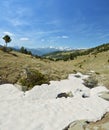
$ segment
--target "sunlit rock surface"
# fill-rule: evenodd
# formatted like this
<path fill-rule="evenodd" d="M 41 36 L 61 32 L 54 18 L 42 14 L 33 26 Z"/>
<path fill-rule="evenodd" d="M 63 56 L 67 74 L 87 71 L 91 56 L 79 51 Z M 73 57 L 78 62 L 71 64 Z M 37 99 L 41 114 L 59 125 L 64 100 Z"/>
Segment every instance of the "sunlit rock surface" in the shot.
<path fill-rule="evenodd" d="M 69 79 L 58 81 L 52 81 L 51 80 L 50 85 L 44 84 L 40 86 L 36 86 L 32 89 L 29 91 L 25 92 L 25 93 L 17 89 L 14 85 L 8 84 L 0 85 L 0 130 L 61 130 L 64 128 L 70 123 L 77 120 L 81 120 L 94 121 L 100 120 L 103 115 L 107 112 L 109 112 L 109 102 L 100 97 L 99 98 L 99 93 L 104 91 L 108 93 L 109 90 L 102 86 L 98 86 L 94 88 L 90 89 L 84 86 L 83 83 L 83 79 L 88 77 L 87 75 L 83 75 L 79 73 L 75 76 L 74 74 L 70 74 L 68 78 Z M 65 98 L 65 97 L 60 98 L 56 98 L 58 94 L 63 93 L 70 93 L 68 92 L 72 93 L 73 96 Z"/>

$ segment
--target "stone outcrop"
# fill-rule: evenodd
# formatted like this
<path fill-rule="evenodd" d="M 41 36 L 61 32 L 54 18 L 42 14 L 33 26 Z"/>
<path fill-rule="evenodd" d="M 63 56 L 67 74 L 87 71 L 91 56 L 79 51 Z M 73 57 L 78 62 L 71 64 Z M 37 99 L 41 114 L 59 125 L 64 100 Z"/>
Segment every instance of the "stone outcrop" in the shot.
<path fill-rule="evenodd" d="M 80 121 L 75 121 L 67 126 L 67 127 L 62 130 L 85 130 L 86 126 L 87 126 L 88 122 L 84 120 L 78 120 Z"/>
<path fill-rule="evenodd" d="M 71 91 L 69 92 L 65 93 L 67 92 L 65 92 L 58 94 L 56 98 L 59 98 L 66 97 L 64 98 L 73 97 L 73 95 Z"/>
<path fill-rule="evenodd" d="M 75 121 L 72 123 L 71 123 L 65 128 L 62 130 L 109 130 L 109 113 L 106 113 L 103 118 L 99 121 L 95 122 L 88 122 L 84 120 L 81 120 Z"/>
<path fill-rule="evenodd" d="M 76 94 L 74 95 L 79 95 L 81 97 L 86 98 L 90 97 L 90 89 L 86 89 L 84 90 L 80 89 L 76 89 L 74 93 Z"/>
<path fill-rule="evenodd" d="M 99 98 L 100 97 L 108 101 L 109 101 L 109 92 L 102 92 L 99 94 Z"/>
<path fill-rule="evenodd" d="M 100 121 L 94 122 L 89 123 L 89 124 L 86 128 L 85 130 L 109 130 L 109 113 L 106 113 L 102 119 Z"/>
<path fill-rule="evenodd" d="M 98 84 L 98 82 L 96 78 L 94 77 L 89 77 L 86 79 L 84 79 L 84 83 L 83 84 L 87 87 L 91 89 L 92 88 L 97 86 Z"/>

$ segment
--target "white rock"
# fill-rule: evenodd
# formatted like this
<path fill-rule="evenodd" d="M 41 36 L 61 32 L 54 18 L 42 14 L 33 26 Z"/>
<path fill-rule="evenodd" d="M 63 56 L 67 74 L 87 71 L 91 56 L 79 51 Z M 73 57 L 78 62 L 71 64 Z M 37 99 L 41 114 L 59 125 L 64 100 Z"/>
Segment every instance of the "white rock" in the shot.
<path fill-rule="evenodd" d="M 46 85 L 36 86 L 31 90 L 26 92 L 24 96 L 24 93 L 20 91 L 12 85 L 8 84 L 0 85 L 0 130 L 61 130 L 67 126 L 70 123 L 77 120 L 81 120 L 84 119 L 90 121 L 95 121 L 100 120 L 104 113 L 105 114 L 108 110 L 109 112 L 109 102 L 102 99 L 102 98 L 98 97 L 98 93 L 103 91 L 107 89 L 103 87 L 99 87 L 91 89 L 86 88 L 83 84 L 82 78 L 77 78 L 73 75 L 70 75 L 68 79 L 59 81 L 51 81 L 51 85 Z M 58 94 L 62 92 L 72 92 L 74 96 L 75 97 L 64 98 L 60 98 L 56 99 L 57 94 Z M 82 94 L 86 94 L 89 98 L 84 98 L 83 99 Z M 77 90 L 82 90 L 77 92 L 77 93 L 74 92 Z M 79 96 L 76 96 L 77 94 L 78 93 Z"/>

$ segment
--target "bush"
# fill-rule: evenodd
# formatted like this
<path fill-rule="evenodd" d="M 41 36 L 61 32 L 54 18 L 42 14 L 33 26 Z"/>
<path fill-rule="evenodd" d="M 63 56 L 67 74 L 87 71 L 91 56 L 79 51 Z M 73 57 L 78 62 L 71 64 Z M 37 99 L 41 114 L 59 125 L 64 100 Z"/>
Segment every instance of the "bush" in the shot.
<path fill-rule="evenodd" d="M 32 52 L 27 50 L 26 48 L 22 47 L 21 47 L 19 51 L 22 53 L 30 55 L 32 55 Z"/>
<path fill-rule="evenodd" d="M 4 51 L 2 52 L 7 52 L 8 53 L 12 51 L 13 49 L 12 48 L 8 48 L 5 46 L 4 46 L 0 48 L 0 50 Z"/>
<path fill-rule="evenodd" d="M 0 50 L 4 51 L 2 52 L 7 52 L 7 48 L 4 46 L 0 48 Z"/>
<path fill-rule="evenodd" d="M 22 86 L 27 86 L 27 90 L 29 90 L 35 86 L 36 85 L 40 85 L 46 83 L 48 84 L 49 82 L 47 77 L 38 71 L 34 70 L 29 70 L 29 72 L 26 72 L 26 76 L 22 77 L 19 82 L 20 82 Z"/>
<path fill-rule="evenodd" d="M 99 72 L 95 72 L 96 75 L 100 75 L 100 73 Z"/>
<path fill-rule="evenodd" d="M 81 65 L 80 63 L 79 68 L 82 68 L 82 64 Z"/>

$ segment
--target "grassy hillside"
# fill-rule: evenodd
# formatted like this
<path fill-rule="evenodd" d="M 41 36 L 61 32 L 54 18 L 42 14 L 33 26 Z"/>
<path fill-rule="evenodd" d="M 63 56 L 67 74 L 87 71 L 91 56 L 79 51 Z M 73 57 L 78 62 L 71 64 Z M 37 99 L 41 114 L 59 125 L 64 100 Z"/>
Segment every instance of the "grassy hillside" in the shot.
<path fill-rule="evenodd" d="M 74 50 L 70 51 L 64 51 L 51 53 L 44 55 L 44 57 L 49 59 L 57 61 L 58 60 L 62 60 L 66 61 L 70 59 L 71 60 L 75 59 L 78 55 L 79 56 L 91 54 L 95 54 L 96 56 L 97 53 L 104 52 L 108 50 L 109 50 L 109 43 L 105 43 L 107 44 L 103 44 L 99 46 L 93 48 L 87 49 Z"/>
<path fill-rule="evenodd" d="M 24 70 L 27 69 L 37 70 L 46 76 L 48 80 L 58 80 L 62 79 L 67 78 L 68 74 L 70 73 L 74 73 L 77 71 L 79 71 L 83 73 L 88 73 L 93 70 L 94 72 L 95 70 L 94 76 L 98 79 L 100 84 L 104 84 L 105 85 L 109 88 L 109 83 L 108 79 L 109 75 L 109 51 L 103 51 L 99 53 L 91 53 L 87 55 L 79 56 L 73 60 L 63 61 L 64 60 L 56 61 L 51 61 L 47 59 L 43 59 L 32 57 L 34 56 L 27 55 L 17 52 L 13 51 L 9 53 L 5 52 L 4 52 L 0 50 L 0 82 L 3 83 L 17 83 L 24 73 Z"/>

